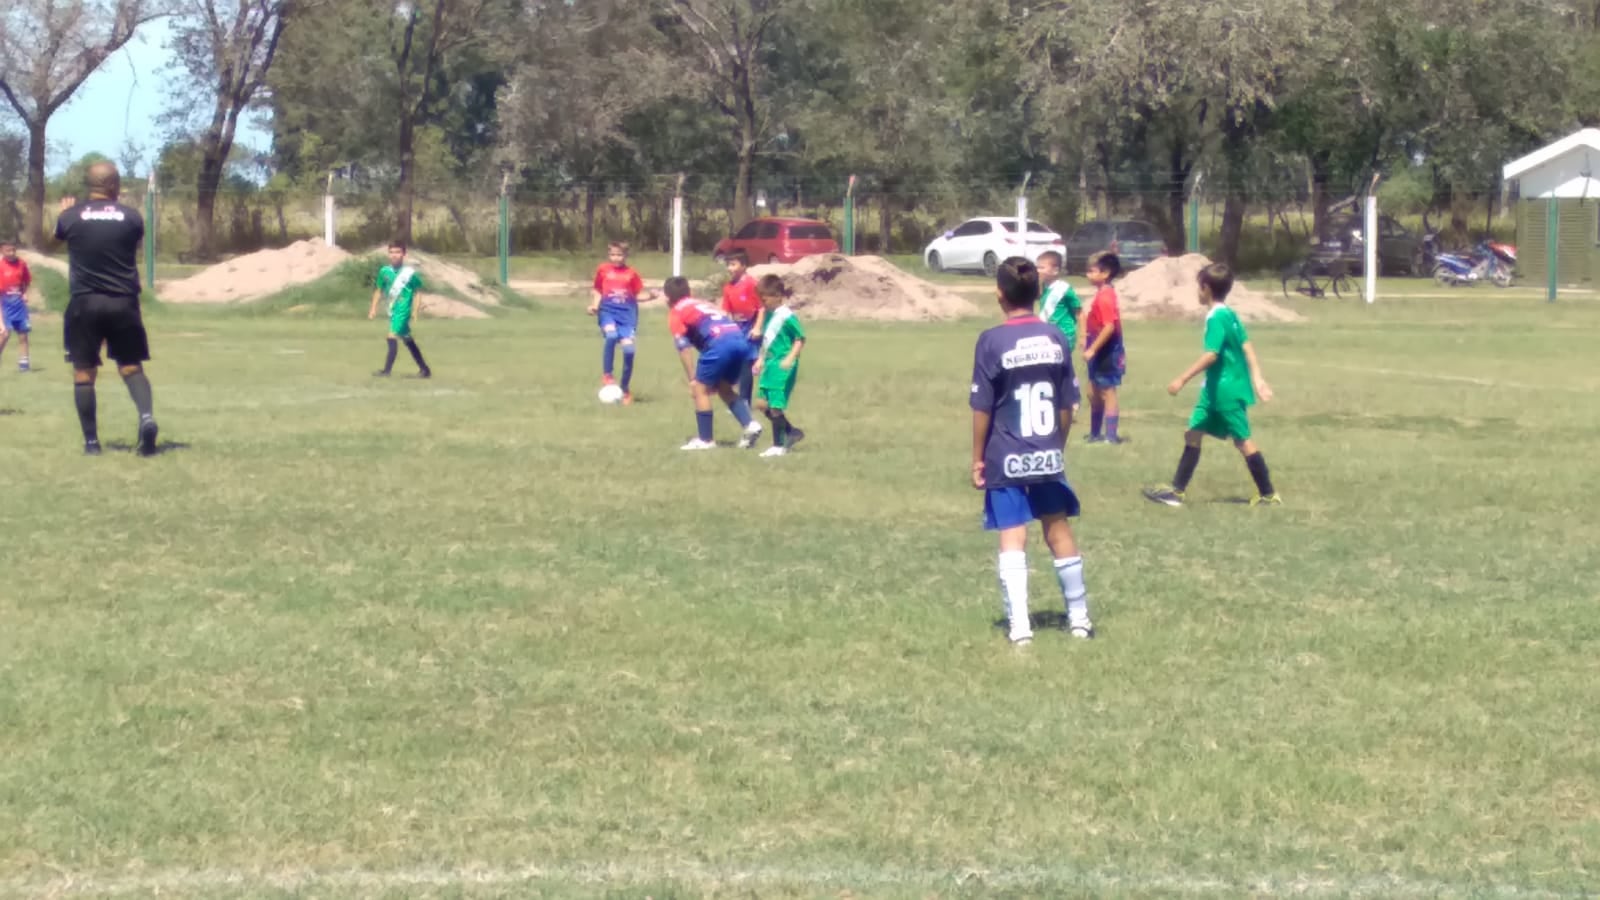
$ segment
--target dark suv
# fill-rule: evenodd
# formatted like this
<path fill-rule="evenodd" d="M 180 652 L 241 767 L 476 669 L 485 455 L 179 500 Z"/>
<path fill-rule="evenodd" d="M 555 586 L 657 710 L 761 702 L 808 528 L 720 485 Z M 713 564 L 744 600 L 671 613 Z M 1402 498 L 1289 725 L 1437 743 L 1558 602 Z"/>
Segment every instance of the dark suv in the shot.
<path fill-rule="evenodd" d="M 1086 271 L 1089 257 L 1100 251 L 1111 250 L 1117 253 L 1125 271 L 1131 271 L 1166 254 L 1165 243 L 1157 229 L 1148 223 L 1130 220 L 1104 220 L 1087 223 L 1077 228 L 1066 241 L 1065 272 L 1074 274 Z"/>
<path fill-rule="evenodd" d="M 1337 261 L 1344 263 L 1344 270 L 1353 276 L 1364 273 L 1365 255 L 1363 236 L 1364 223 L 1362 215 L 1340 215 L 1328 220 L 1312 245 L 1312 259 L 1326 263 Z M 1389 216 L 1380 215 L 1378 225 L 1378 266 L 1380 275 L 1425 275 L 1424 242 L 1422 238 Z"/>

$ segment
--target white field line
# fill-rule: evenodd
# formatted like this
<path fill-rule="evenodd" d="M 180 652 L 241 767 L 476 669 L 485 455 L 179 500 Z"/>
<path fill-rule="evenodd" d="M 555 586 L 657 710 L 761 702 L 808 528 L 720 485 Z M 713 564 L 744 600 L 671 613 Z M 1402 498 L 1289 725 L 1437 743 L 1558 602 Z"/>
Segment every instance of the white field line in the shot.
<path fill-rule="evenodd" d="M 548 884 L 602 887 L 662 885 L 748 889 L 796 887 L 839 889 L 910 888 L 980 888 L 1172 893 L 1199 896 L 1398 897 L 1464 896 L 1507 898 L 1555 898 L 1572 895 L 1518 886 L 1421 881 L 1386 875 L 1225 878 L 1199 875 L 1120 873 L 1059 867 L 1031 867 L 1001 870 L 941 870 L 869 866 L 842 868 L 722 867 L 692 863 L 637 861 L 586 866 L 562 865 L 542 866 L 323 870 L 170 869 L 123 875 L 61 872 L 49 878 L 0 880 L 0 897 L 106 897 L 136 895 L 209 895 L 224 891 L 289 893 L 313 890 L 378 893 L 417 888 L 450 889 L 501 889 Z"/>
<path fill-rule="evenodd" d="M 1471 376 L 1325 363 L 1291 359 L 1268 357 L 1268 363 L 1272 365 L 1281 364 L 1346 372 L 1358 374 L 1377 375 L 1473 385 L 1481 387 L 1502 388 L 1531 391 L 1549 391 L 1585 394 L 1593 394 L 1594 390 L 1587 387 L 1555 383 L 1535 384 Z"/>

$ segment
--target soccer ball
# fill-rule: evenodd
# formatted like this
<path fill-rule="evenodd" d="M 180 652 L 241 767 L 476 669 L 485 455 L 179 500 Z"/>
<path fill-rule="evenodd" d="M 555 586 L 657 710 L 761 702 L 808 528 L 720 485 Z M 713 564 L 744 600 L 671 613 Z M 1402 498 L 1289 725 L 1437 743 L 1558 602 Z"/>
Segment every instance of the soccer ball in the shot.
<path fill-rule="evenodd" d="M 599 388 L 598 397 L 601 403 L 610 405 L 619 403 L 623 399 L 624 393 L 620 386 L 613 384 L 608 384 Z"/>

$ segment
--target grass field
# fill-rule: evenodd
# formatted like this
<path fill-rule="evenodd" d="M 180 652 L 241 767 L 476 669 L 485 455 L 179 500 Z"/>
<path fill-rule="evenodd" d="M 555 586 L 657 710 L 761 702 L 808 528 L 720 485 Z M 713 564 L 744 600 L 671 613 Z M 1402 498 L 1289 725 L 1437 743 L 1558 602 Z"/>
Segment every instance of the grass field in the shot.
<path fill-rule="evenodd" d="M 7 473 L 0 640 L 0 896 L 345 897 L 1568 896 L 1600 887 L 1600 724 L 1594 709 L 1600 533 L 1593 476 L 1600 394 L 1593 344 L 1600 308 L 1592 298 L 1553 304 L 1480 290 L 1451 300 L 1305 305 L 1311 324 L 1252 329 L 1279 398 L 1254 420 L 1287 506 L 1256 511 L 1237 504 L 1250 482 L 1234 451 L 1211 443 L 1184 511 L 1145 504 L 1138 488 L 1170 477 L 1188 407 L 1161 388 L 1199 353 L 1192 325 L 1132 323 L 1123 448 L 1072 446 L 1068 466 L 1087 513 L 1078 525 L 1100 638 L 1086 643 L 1047 633 L 1020 653 L 998 631 L 993 540 L 977 529 L 980 499 L 966 484 L 970 346 L 983 321 L 923 326 L 813 325 L 794 413 L 811 438 L 786 460 L 676 451 L 694 425 L 660 318 L 647 319 L 634 408 L 598 407 L 593 322 L 560 304 L 486 320 L 421 323 L 435 380 L 370 379 L 383 351 L 382 325 L 335 315 L 311 321 L 168 305 L 151 314 L 157 411 L 168 453 L 83 458 L 61 357 L 36 348 L 34 375 L 0 359 L 0 462 Z M 134 416 L 120 384 L 107 377 L 99 390 L 102 439 L 132 443 Z M 1034 540 L 1034 608 L 1057 608 L 1049 564 Z M 35 347 L 59 347 L 59 320 L 41 315 Z"/>

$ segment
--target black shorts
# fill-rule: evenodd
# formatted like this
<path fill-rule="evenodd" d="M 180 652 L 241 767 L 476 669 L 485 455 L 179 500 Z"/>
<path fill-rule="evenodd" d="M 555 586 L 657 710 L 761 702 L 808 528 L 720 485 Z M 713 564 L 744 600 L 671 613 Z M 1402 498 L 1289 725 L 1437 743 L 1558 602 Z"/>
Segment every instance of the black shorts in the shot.
<path fill-rule="evenodd" d="M 150 359 L 147 337 L 138 300 L 134 297 L 86 294 L 71 297 L 64 318 L 64 335 L 67 354 L 75 369 L 98 368 L 102 363 L 100 348 L 103 343 L 106 347 L 108 356 L 120 365 L 136 365 Z"/>

